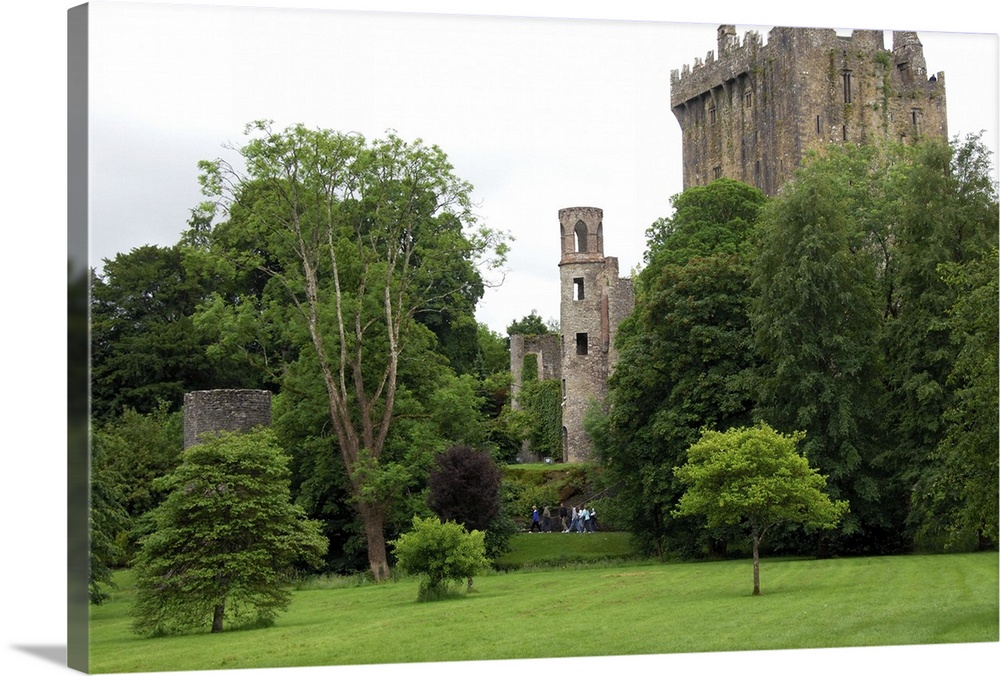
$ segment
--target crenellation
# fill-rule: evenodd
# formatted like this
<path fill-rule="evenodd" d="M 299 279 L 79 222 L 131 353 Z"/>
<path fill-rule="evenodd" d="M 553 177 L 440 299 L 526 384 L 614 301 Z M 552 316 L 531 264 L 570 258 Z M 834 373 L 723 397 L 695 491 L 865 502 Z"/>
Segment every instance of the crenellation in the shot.
<path fill-rule="evenodd" d="M 830 143 L 865 143 L 885 138 L 906 143 L 925 137 L 947 138 L 947 121 L 943 72 L 928 78 L 923 48 L 915 31 L 895 31 L 891 50 L 885 50 L 883 30 L 853 30 L 850 36 L 838 36 L 834 29 L 773 27 L 765 45 L 757 33 L 749 30 L 741 44 L 732 25 L 722 25 L 718 32 L 718 57 L 671 72 L 671 107 L 682 131 L 683 188 L 704 184 L 723 176 L 752 184 L 768 194 L 775 194 L 791 176 L 807 152 Z"/>

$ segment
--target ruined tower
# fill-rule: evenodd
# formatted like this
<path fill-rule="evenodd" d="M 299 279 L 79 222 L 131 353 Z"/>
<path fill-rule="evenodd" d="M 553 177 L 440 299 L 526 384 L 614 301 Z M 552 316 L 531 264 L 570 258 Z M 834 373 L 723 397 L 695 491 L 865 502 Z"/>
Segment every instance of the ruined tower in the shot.
<path fill-rule="evenodd" d="M 191 391 L 184 395 L 184 448 L 186 449 L 198 443 L 202 435 L 223 432 L 249 432 L 257 426 L 270 426 L 272 413 L 270 392 L 266 390 L 232 389 Z"/>
<path fill-rule="evenodd" d="M 771 196 L 791 177 L 806 152 L 829 143 L 869 143 L 884 139 L 909 143 L 928 136 L 948 140 L 944 73 L 928 76 L 923 49 L 916 32 L 894 31 L 891 51 L 884 48 L 883 30 L 854 30 L 850 36 L 839 36 L 831 29 L 775 27 L 769 32 L 766 46 L 757 32 L 747 31 L 742 45 L 733 25 L 722 25 L 717 29 L 717 53 L 709 51 L 705 59 L 671 72 L 671 108 L 682 130 L 683 188 L 702 185 L 723 176 L 752 184 Z"/>
<path fill-rule="evenodd" d="M 584 415 L 593 401 L 603 401 L 607 391 L 607 380 L 617 359 L 613 344 L 618 325 L 633 309 L 634 295 L 631 279 L 618 277 L 618 258 L 604 256 L 603 210 L 592 207 L 574 207 L 559 210 L 559 219 L 561 246 L 560 273 L 560 307 L 563 451 L 563 461 L 572 462 L 590 459 L 593 447 L 583 428 Z"/>

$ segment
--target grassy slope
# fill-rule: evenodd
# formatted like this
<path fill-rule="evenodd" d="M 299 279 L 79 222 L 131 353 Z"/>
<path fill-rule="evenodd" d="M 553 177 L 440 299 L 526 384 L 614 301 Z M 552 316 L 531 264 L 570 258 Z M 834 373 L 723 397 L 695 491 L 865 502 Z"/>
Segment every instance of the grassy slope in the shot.
<path fill-rule="evenodd" d="M 477 578 L 478 592 L 443 602 L 416 604 L 416 579 L 375 586 L 295 592 L 291 608 L 270 629 L 141 640 L 127 633 L 128 575 L 111 603 L 93 609 L 91 630 L 92 672 L 140 671 L 494 659 L 994 641 L 998 641 L 998 559 L 996 553 L 824 560 L 762 561 L 762 597 L 751 597 L 751 567 L 748 561 L 660 565 L 624 565 L 601 568 L 521 572 Z"/>

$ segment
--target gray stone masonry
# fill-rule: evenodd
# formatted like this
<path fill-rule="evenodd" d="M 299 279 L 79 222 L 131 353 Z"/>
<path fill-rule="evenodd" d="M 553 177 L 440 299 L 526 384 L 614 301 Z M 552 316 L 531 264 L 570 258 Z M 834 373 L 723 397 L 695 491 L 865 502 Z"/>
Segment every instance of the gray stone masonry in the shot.
<path fill-rule="evenodd" d="M 184 448 L 186 449 L 198 443 L 202 435 L 226 431 L 233 432 L 248 432 L 259 426 L 269 426 L 271 422 L 271 393 L 266 390 L 228 389 L 194 391 L 186 393 L 184 399 Z"/>
<path fill-rule="evenodd" d="M 915 31 L 894 31 L 892 50 L 885 50 L 882 30 L 854 30 L 850 36 L 838 36 L 833 29 L 776 27 L 769 31 L 767 45 L 755 31 L 749 31 L 741 44 L 733 25 L 721 25 L 718 30 L 717 50 L 671 73 L 671 107 L 682 131 L 683 188 L 703 185 L 723 176 L 745 182 L 772 196 L 791 177 L 807 152 L 832 143 L 870 143 L 885 139 L 907 143 L 924 138 L 948 139 L 944 72 L 928 76 L 922 45 Z"/>

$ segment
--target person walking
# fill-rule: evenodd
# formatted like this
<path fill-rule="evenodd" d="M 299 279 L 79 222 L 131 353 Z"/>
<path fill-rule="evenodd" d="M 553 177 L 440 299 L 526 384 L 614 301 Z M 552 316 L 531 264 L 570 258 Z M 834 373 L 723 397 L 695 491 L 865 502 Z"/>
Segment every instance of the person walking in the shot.
<path fill-rule="evenodd" d="M 542 532 L 551 532 L 551 514 L 549 506 L 545 505 L 543 509 L 542 516 Z"/>
<path fill-rule="evenodd" d="M 581 513 L 580 528 L 579 532 L 583 533 L 587 533 L 589 530 L 589 525 L 590 513 L 588 507 L 584 505 Z"/>
<path fill-rule="evenodd" d="M 565 506 L 564 502 L 560 502 L 559 509 L 559 515 L 561 523 L 562 532 L 568 532 L 568 511 Z"/>
<path fill-rule="evenodd" d="M 541 533 L 539 512 L 536 504 L 533 508 L 531 525 L 529 531 L 529 532 L 533 532 L 537 531 Z"/>

